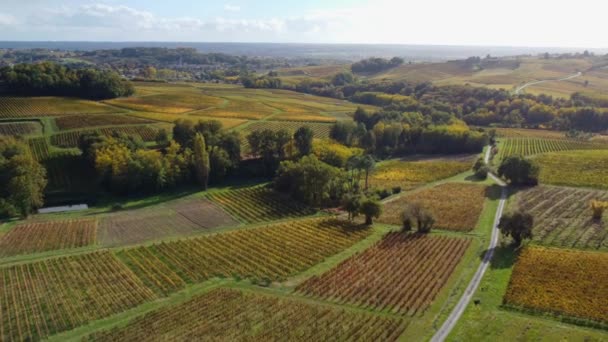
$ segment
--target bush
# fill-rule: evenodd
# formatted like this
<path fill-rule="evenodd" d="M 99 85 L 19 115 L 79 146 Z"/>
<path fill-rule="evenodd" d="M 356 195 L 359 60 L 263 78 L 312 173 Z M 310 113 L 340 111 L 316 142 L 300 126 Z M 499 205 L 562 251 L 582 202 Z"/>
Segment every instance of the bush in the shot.
<path fill-rule="evenodd" d="M 392 193 L 395 194 L 399 194 L 402 190 L 403 189 L 399 186 L 396 186 L 392 188 Z"/>

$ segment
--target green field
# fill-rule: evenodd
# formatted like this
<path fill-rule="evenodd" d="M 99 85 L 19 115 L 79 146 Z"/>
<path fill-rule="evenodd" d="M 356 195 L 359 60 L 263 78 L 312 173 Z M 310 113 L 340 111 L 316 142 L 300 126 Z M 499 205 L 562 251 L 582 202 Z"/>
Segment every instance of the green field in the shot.
<path fill-rule="evenodd" d="M 589 150 L 587 151 L 580 151 L 558 152 L 546 154 L 540 156 L 534 159 L 540 166 L 540 182 L 546 184 L 583 187 L 591 187 L 601 189 L 608 189 L 608 151 L 602 150 Z"/>

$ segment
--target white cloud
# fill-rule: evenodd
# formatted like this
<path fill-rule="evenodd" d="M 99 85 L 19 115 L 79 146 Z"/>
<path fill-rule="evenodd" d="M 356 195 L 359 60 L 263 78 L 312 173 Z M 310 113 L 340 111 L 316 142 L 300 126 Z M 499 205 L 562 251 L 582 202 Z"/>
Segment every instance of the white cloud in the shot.
<path fill-rule="evenodd" d="M 0 26 L 14 26 L 16 23 L 17 25 L 17 19 L 11 15 L 0 13 Z"/>
<path fill-rule="evenodd" d="M 224 5 L 224 7 L 225 12 L 226 11 L 233 12 L 237 12 L 241 10 L 241 7 L 237 5 L 229 4 Z"/>

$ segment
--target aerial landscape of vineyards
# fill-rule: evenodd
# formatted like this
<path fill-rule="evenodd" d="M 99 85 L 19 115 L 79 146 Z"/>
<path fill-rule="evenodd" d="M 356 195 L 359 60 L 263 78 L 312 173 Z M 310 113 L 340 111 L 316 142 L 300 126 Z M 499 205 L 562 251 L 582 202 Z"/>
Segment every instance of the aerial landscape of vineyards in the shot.
<path fill-rule="evenodd" d="M 381 1 L 235 2 L 114 0 L 91 3 L 58 0 L 0 3 L 0 341 L 222 341 L 429 341 L 433 342 L 522 341 L 608 341 L 608 53 L 604 36 L 602 4 L 586 0 L 571 5 L 542 1 L 499 5 L 475 0 L 422 2 Z M 404 26 L 421 28 L 413 34 L 402 34 Z"/>

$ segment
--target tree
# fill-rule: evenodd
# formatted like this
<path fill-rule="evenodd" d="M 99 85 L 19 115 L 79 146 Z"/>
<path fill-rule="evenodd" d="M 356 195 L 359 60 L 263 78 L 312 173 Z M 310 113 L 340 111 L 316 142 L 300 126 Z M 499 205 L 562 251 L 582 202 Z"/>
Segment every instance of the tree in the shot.
<path fill-rule="evenodd" d="M 294 134 L 293 138 L 300 155 L 303 156 L 310 154 L 312 151 L 313 140 L 314 134 L 313 130 L 307 126 L 303 126 L 298 129 Z"/>
<path fill-rule="evenodd" d="M 538 180 L 539 170 L 538 166 L 531 161 L 521 156 L 511 156 L 502 160 L 502 161 L 498 169 L 498 175 L 507 179 L 513 185 L 538 185 Z"/>
<path fill-rule="evenodd" d="M 369 225 L 373 224 L 373 218 L 379 218 L 382 213 L 382 203 L 376 198 L 365 198 L 361 200 L 359 212 L 365 216 L 365 225 Z"/>
<path fill-rule="evenodd" d="M 365 173 L 365 190 L 368 190 L 369 176 L 371 172 L 375 167 L 375 161 L 372 156 L 368 155 L 354 155 L 348 159 L 347 164 L 347 169 L 351 170 L 352 176 L 356 175 L 356 181 L 358 184 L 360 177 L 361 173 Z"/>
<path fill-rule="evenodd" d="M 274 187 L 279 191 L 287 193 L 294 198 L 312 206 L 323 206 L 339 204 L 347 190 L 347 185 L 346 174 L 340 169 L 327 164 L 317 159 L 315 155 L 303 156 L 299 161 L 285 161 L 281 162 L 274 180 Z"/>
<path fill-rule="evenodd" d="M 199 133 L 195 135 L 193 152 L 194 166 L 195 168 L 197 181 L 203 186 L 203 190 L 207 190 L 208 186 L 209 177 L 210 171 L 210 166 L 209 153 L 208 153 L 203 135 Z"/>
<path fill-rule="evenodd" d="M 524 238 L 525 239 L 531 239 L 533 236 L 532 230 L 534 222 L 534 219 L 532 215 L 523 211 L 519 210 L 515 212 L 503 215 L 500 220 L 499 226 L 498 226 L 504 236 L 511 236 L 516 246 L 520 246 Z"/>
<path fill-rule="evenodd" d="M 474 175 L 477 179 L 486 180 L 488 175 L 489 169 L 485 162 L 482 158 L 478 158 L 476 162 L 473 167 Z"/>
<path fill-rule="evenodd" d="M 604 211 L 608 208 L 608 202 L 605 201 L 593 200 L 590 202 L 590 206 L 592 210 L 592 215 L 593 219 L 599 221 L 602 219 Z"/>
<path fill-rule="evenodd" d="M 33 157 L 29 150 L 29 147 L 23 142 L 10 137 L 6 137 L 0 136 L 0 217 L 9 217 L 19 215 L 26 218 L 34 209 L 43 206 L 43 192 L 47 183 L 46 174 L 46 170 Z"/>
<path fill-rule="evenodd" d="M 418 202 L 412 203 L 407 203 L 401 215 L 402 223 L 402 227 L 404 231 L 411 231 L 415 222 L 417 229 L 417 233 L 425 233 L 425 234 L 430 232 L 435 222 L 435 219 L 432 213 Z"/>
<path fill-rule="evenodd" d="M 155 138 L 155 141 L 158 146 L 163 147 L 163 148 L 168 146 L 169 144 L 169 138 L 167 130 L 163 128 L 159 129 Z"/>
<path fill-rule="evenodd" d="M 191 120 L 178 119 L 174 122 L 173 133 L 173 139 L 183 147 L 192 146 L 191 143 L 195 133 L 194 124 Z"/>
<path fill-rule="evenodd" d="M 348 219 L 351 221 L 358 215 L 361 208 L 361 199 L 362 201 L 361 195 L 357 194 L 349 193 L 343 198 L 342 203 L 343 208 L 348 212 Z"/>

